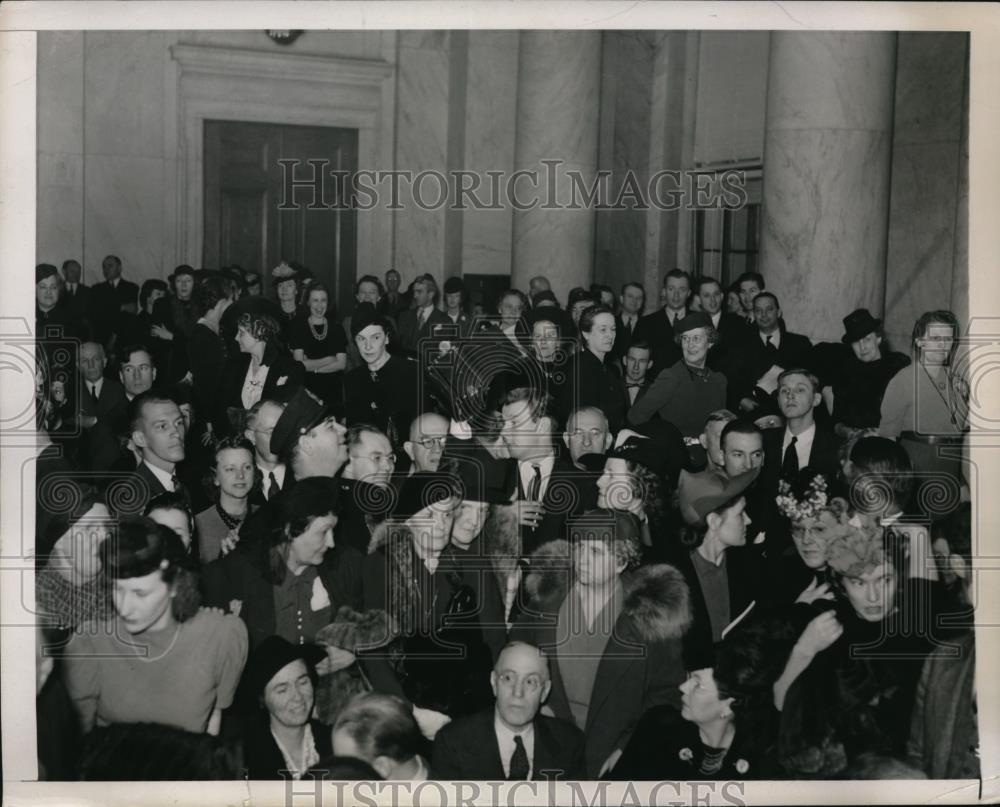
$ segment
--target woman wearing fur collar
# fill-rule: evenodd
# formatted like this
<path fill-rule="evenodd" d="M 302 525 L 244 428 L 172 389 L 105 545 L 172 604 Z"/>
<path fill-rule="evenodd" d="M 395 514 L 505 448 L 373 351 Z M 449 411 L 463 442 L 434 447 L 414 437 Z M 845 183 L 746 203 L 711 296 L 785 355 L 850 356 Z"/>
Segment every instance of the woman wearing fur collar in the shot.
<path fill-rule="evenodd" d="M 593 510 L 574 520 L 569 527 L 570 541 L 551 541 L 532 554 L 530 571 L 525 575 L 526 606 L 510 636 L 543 648 L 551 658 L 552 686 L 547 706 L 556 717 L 575 723 L 586 735 L 585 755 L 588 778 L 597 779 L 615 765 L 644 711 L 665 702 L 680 707 L 680 685 L 685 679 L 681 639 L 691 622 L 690 593 L 682 575 L 670 564 L 653 565 L 633 570 L 641 556 L 638 519 L 625 512 Z"/>
<path fill-rule="evenodd" d="M 406 479 L 391 517 L 375 530 L 364 567 L 364 600 L 366 609 L 385 609 L 399 629 L 387 651 L 364 659 L 375 690 L 404 696 L 419 707 L 440 712 L 452 717 L 478 710 L 491 701 L 488 679 L 493 660 L 481 634 L 475 583 L 457 560 L 448 542 L 461 492 L 457 477 L 447 461 L 435 472 L 418 472 Z"/>

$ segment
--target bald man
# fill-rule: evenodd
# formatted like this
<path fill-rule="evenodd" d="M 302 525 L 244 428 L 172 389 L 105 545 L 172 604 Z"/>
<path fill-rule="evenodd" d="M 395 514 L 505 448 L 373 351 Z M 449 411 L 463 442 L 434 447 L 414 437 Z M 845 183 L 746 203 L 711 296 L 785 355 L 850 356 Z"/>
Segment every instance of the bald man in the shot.
<path fill-rule="evenodd" d="M 434 413 L 426 413 L 415 418 L 411 423 L 408 440 L 404 442 L 403 447 L 411 461 L 410 474 L 419 471 L 437 471 L 440 462 L 445 441 L 449 431 L 449 422 L 447 418 Z"/>
<path fill-rule="evenodd" d="M 540 714 L 540 709 L 551 688 L 548 660 L 538 647 L 522 642 L 511 642 L 504 647 L 491 674 L 491 683 L 496 699 L 494 708 L 453 721 L 440 730 L 435 738 L 431 770 L 433 779 L 452 780 L 503 780 L 582 779 L 585 774 L 583 733 L 570 723 Z"/>

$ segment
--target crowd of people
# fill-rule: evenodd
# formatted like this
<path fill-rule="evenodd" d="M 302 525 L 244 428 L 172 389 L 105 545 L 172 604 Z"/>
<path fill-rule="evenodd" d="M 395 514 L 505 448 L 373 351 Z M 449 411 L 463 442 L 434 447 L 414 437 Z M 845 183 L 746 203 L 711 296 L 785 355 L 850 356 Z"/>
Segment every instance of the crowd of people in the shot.
<path fill-rule="evenodd" d="M 426 780 L 974 778 L 979 772 L 975 705 L 971 504 L 961 470 L 969 391 L 954 359 L 961 328 L 948 310 L 920 316 L 906 353 L 890 350 L 879 320 L 864 308 L 845 314 L 842 341 L 816 344 L 786 328 L 777 290 L 751 271 L 726 289 L 715 279 L 669 270 L 651 313 L 641 283 L 572 289 L 563 307 L 544 276 L 502 294 L 493 311 L 471 305 L 462 278 L 416 277 L 405 292 L 398 271 L 360 277 L 342 318 L 328 289 L 300 264 L 281 263 L 266 283 L 238 267 L 176 271 L 138 286 L 124 278 L 122 261 L 111 254 L 102 261 L 103 282 L 87 287 L 78 261 L 36 267 L 37 407 L 36 603 L 39 777 L 49 780 L 303 778 Z"/>

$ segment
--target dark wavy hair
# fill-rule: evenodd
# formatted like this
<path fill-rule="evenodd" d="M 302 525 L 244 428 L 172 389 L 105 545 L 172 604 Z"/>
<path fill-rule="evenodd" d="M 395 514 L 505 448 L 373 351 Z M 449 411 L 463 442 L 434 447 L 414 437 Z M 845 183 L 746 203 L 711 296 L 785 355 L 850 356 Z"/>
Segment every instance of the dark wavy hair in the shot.
<path fill-rule="evenodd" d="M 162 580 L 174 590 L 170 608 L 174 617 L 179 623 L 188 620 L 198 612 L 201 602 L 193 559 L 176 532 L 144 516 L 140 517 L 124 517 L 119 521 L 117 529 L 103 544 L 101 552 L 103 567 L 108 578 L 114 580 L 143 577 L 159 570 Z"/>
<path fill-rule="evenodd" d="M 625 564 L 625 572 L 639 565 L 642 555 L 639 521 L 632 513 L 618 510 L 596 508 L 570 518 L 567 523 L 567 533 L 571 541 L 588 540 L 600 540 L 614 552 L 617 561 Z"/>
<path fill-rule="evenodd" d="M 298 482 L 279 495 L 270 531 L 270 540 L 261 542 L 261 556 L 259 560 L 264 578 L 273 585 L 280 585 L 284 580 L 288 570 L 287 561 L 290 545 L 293 540 L 307 531 L 316 518 L 336 513 L 336 485 L 331 479 L 324 477 L 309 477 Z"/>
<path fill-rule="evenodd" d="M 140 311 L 145 311 L 149 298 L 154 291 L 161 291 L 165 296 L 168 292 L 168 288 L 166 282 L 161 279 L 155 278 L 145 280 L 140 288 L 138 300 Z"/>
<path fill-rule="evenodd" d="M 233 294 L 232 280 L 226 277 L 221 272 L 205 271 L 196 280 L 192 296 L 194 309 L 198 316 L 203 316 L 212 309 L 222 300 L 231 298 Z"/>
<path fill-rule="evenodd" d="M 211 461 L 202 478 L 202 486 L 210 501 L 217 502 L 219 498 L 217 486 L 214 484 L 215 476 L 218 466 L 218 456 L 223 450 L 234 449 L 241 449 L 248 452 L 253 466 L 253 478 L 250 491 L 257 489 L 262 483 L 262 475 L 255 462 L 255 449 L 253 445 L 241 432 L 240 434 L 225 437 L 218 441 L 214 448 Z"/>

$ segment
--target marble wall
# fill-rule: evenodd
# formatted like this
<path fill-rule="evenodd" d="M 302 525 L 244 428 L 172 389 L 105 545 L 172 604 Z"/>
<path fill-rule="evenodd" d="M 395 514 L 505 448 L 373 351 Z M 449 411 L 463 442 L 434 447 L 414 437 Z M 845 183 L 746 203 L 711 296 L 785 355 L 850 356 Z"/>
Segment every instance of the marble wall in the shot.
<path fill-rule="evenodd" d="M 389 136 L 371 139 L 367 167 L 470 172 L 480 181 L 479 197 L 488 200 L 489 171 L 510 172 L 542 157 L 559 156 L 583 170 L 610 169 L 612 198 L 629 170 L 641 181 L 660 169 L 690 168 L 702 160 L 748 157 L 718 132 L 729 113 L 710 107 L 712 53 L 726 53 L 755 75 L 740 78 L 757 87 L 761 65 L 727 40 L 740 34 L 685 32 L 533 32 L 497 31 L 309 32 L 289 47 L 276 46 L 259 32 L 42 32 L 38 38 L 38 262 L 82 258 L 87 282 L 99 281 L 101 257 L 115 251 L 133 280 L 165 275 L 200 248 L 200 239 L 187 239 L 200 189 L 181 169 L 189 159 L 179 121 L 178 66 L 169 49 L 175 44 L 259 52 L 265 57 L 341 58 L 383 64 L 391 77 L 379 111 L 357 108 L 359 117 Z M 841 279 L 845 303 L 821 322 L 789 321 L 792 327 L 823 338 L 839 337 L 841 307 L 866 304 L 885 315 L 890 336 L 905 335 L 918 311 L 948 301 L 957 312 L 967 310 L 967 134 L 965 129 L 968 38 L 961 34 L 909 33 L 898 36 L 898 59 L 887 66 L 884 48 L 871 50 L 854 73 L 883 76 L 865 83 L 863 98 L 838 90 L 834 78 L 847 50 L 809 47 L 809 34 L 777 45 L 779 56 L 790 46 L 829 70 L 788 72 L 771 106 L 739 117 L 739 144 L 764 142 L 759 122 L 767 115 L 771 148 L 765 179 L 800 173 L 799 189 L 771 199 L 769 277 L 780 277 L 786 310 L 804 312 L 814 306 L 813 270 Z M 373 247 L 360 271 L 383 272 L 392 263 L 408 277 L 428 271 L 440 280 L 454 273 L 511 275 L 520 256 L 520 280 L 539 272 L 551 275 L 562 298 L 570 286 L 595 280 L 617 288 L 628 279 L 644 279 L 651 308 L 663 273 L 673 266 L 691 266 L 693 217 L 688 211 L 538 211 L 526 217 L 509 208 L 420 210 L 409 203 L 366 226 Z M 891 150 L 891 190 L 887 224 L 872 207 L 873 188 L 884 181 L 869 169 Z M 747 53 L 760 51 L 761 34 L 747 33 Z M 840 34 L 846 44 L 873 35 Z M 429 180 L 423 189 L 434 198 L 438 183 Z M 213 87 L 224 94 L 224 76 Z"/>
<path fill-rule="evenodd" d="M 968 318 L 968 227 L 967 84 L 968 36 L 963 33 L 912 32 L 899 34 L 894 117 L 891 199 L 885 295 L 885 329 L 897 347 L 906 351 L 913 324 L 923 311 L 950 306 L 963 321 Z"/>

